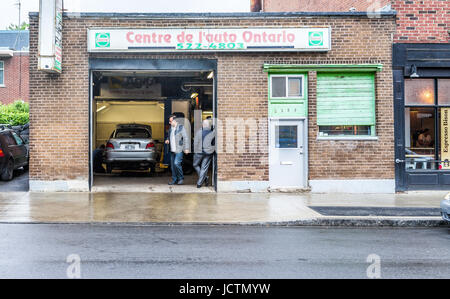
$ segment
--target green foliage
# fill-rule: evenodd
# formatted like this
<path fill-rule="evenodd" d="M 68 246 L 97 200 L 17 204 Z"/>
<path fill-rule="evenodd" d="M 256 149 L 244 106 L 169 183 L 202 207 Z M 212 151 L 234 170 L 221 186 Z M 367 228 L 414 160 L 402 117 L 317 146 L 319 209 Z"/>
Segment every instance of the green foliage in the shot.
<path fill-rule="evenodd" d="M 15 126 L 19 125 L 23 125 L 29 122 L 29 104 L 22 101 L 17 101 L 13 103 L 6 105 L 0 105 L 0 124 L 9 124 Z"/>
<path fill-rule="evenodd" d="M 20 26 L 16 24 L 10 24 L 7 28 L 7 30 L 27 30 L 29 28 L 29 24 L 25 22 L 23 22 Z"/>

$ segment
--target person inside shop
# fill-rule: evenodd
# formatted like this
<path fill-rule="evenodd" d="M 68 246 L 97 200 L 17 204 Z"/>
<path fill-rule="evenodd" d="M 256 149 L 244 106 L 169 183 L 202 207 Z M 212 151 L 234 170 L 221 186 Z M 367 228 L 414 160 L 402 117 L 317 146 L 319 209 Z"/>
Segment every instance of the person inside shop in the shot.
<path fill-rule="evenodd" d="M 430 134 L 430 130 L 427 128 L 425 128 L 419 135 L 417 139 L 418 142 L 420 146 L 429 147 L 433 146 L 434 144 L 433 140 Z"/>
<path fill-rule="evenodd" d="M 182 185 L 184 182 L 184 178 L 182 166 L 183 158 L 183 153 L 188 155 L 190 147 L 190 142 L 188 138 L 186 130 L 183 125 L 179 124 L 176 116 L 172 114 L 169 118 L 170 130 L 169 128 L 168 137 L 165 141 L 166 144 L 169 145 L 171 161 L 172 179 L 169 183 L 169 185 Z"/>
<path fill-rule="evenodd" d="M 194 149 L 193 166 L 196 171 L 198 175 L 197 188 L 201 188 L 204 183 L 207 187 L 209 184 L 209 178 L 208 174 L 213 154 L 215 150 L 215 138 L 214 133 L 211 129 L 211 119 L 205 119 L 202 124 L 202 128 L 196 134 L 194 138 Z"/>
<path fill-rule="evenodd" d="M 106 148 L 104 144 L 103 144 L 93 151 L 93 164 L 94 172 L 97 173 L 106 173 L 106 172 L 102 164 L 103 164 L 103 159 L 105 151 Z"/>

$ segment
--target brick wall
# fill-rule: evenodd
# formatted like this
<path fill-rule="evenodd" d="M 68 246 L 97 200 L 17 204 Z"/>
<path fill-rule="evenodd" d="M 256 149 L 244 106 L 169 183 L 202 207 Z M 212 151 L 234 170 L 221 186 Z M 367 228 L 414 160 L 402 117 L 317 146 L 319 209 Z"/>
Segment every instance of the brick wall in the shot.
<path fill-rule="evenodd" d="M 354 8 L 358 11 L 375 11 L 389 4 L 391 0 L 282 0 L 284 1 L 276 0 L 264 0 L 263 7 L 264 12 L 348 12 L 350 8 Z"/>
<path fill-rule="evenodd" d="M 273 18 L 187 19 L 142 20 L 87 18 L 64 18 L 63 73 L 59 75 L 50 75 L 37 71 L 37 37 L 38 25 L 36 17 L 30 17 L 30 67 L 31 153 L 30 180 L 88 179 L 89 124 L 88 61 L 89 55 L 86 51 L 86 29 L 90 27 L 122 27 L 135 28 L 158 27 L 193 27 L 280 26 L 293 27 L 316 26 L 332 26 L 333 49 L 328 53 L 232 53 L 147 55 L 143 54 L 95 54 L 90 57 L 143 58 L 153 59 L 160 58 L 205 58 L 216 59 L 218 63 L 218 80 L 217 84 L 218 116 L 221 121 L 230 118 L 256 118 L 256 127 L 238 126 L 235 137 L 224 134 L 224 141 L 242 136 L 247 139 L 258 133 L 258 144 L 245 143 L 245 153 L 226 153 L 218 155 L 218 178 L 222 181 L 242 180 L 255 181 L 268 181 L 268 132 L 267 128 L 268 106 L 267 100 L 268 86 L 267 74 L 261 69 L 264 63 L 302 64 L 383 63 L 383 69 L 377 76 L 377 129 L 379 141 L 317 141 L 315 102 L 315 73 L 310 73 L 309 126 L 310 179 L 327 178 L 394 178 L 393 123 L 391 53 L 391 37 L 394 32 L 394 17 L 371 19 L 365 17 Z"/>
<path fill-rule="evenodd" d="M 29 57 L 28 53 L 23 53 L 15 52 L 13 57 L 9 58 L 1 58 L 2 61 L 4 61 L 4 83 L 5 87 L 0 87 L 0 103 L 4 104 L 8 104 L 13 102 L 17 100 L 22 100 L 28 102 L 29 98 Z"/>
<path fill-rule="evenodd" d="M 395 43 L 446 43 L 450 42 L 450 37 L 449 33 L 450 29 L 450 1 L 446 0 L 392 0 L 392 8 L 397 11 L 397 32 L 395 36 Z"/>

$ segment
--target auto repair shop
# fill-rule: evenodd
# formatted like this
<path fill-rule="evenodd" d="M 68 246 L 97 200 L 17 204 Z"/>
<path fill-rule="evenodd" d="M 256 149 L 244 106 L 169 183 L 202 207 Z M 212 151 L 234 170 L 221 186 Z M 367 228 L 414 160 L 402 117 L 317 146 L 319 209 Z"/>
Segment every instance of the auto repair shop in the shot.
<path fill-rule="evenodd" d="M 218 192 L 262 192 L 289 189 L 317 192 L 395 192 L 392 72 L 392 35 L 395 29 L 395 12 L 382 12 L 376 18 L 357 12 L 339 13 L 226 13 L 190 14 L 65 13 L 60 16 L 62 52 L 55 51 L 54 60 L 44 64 L 43 54 L 38 48 L 42 38 L 39 34 L 40 14 L 30 13 L 30 139 L 31 149 L 30 172 L 30 190 L 35 191 L 100 191 L 95 186 L 113 184 L 116 191 L 126 190 L 127 183 L 119 184 L 123 172 L 130 172 L 131 183 L 139 179 L 143 191 L 160 190 L 158 186 L 167 185 L 169 177 L 164 160 L 164 135 L 168 127 L 168 116 L 173 113 L 184 115 L 193 133 L 201 126 L 201 120 L 211 117 L 216 135 L 216 152 L 211 170 L 211 184 Z M 95 174 L 93 167 L 93 152 L 110 138 L 119 124 L 141 124 L 151 127 L 157 158 L 153 176 L 150 165 L 141 165 L 144 169 L 107 169 L 106 174 Z"/>

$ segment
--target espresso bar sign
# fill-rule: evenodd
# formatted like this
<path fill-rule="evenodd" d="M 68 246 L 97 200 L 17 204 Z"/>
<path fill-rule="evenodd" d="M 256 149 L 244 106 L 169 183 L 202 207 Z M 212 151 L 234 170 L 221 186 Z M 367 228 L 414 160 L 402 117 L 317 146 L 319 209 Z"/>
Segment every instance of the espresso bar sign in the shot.
<path fill-rule="evenodd" d="M 88 52 L 217 52 L 221 51 L 230 52 L 257 52 L 280 51 L 331 51 L 331 37 L 330 28 L 233 28 L 227 29 L 207 28 L 176 29 L 172 28 L 138 29 L 89 29 L 88 34 Z"/>
<path fill-rule="evenodd" d="M 444 169 L 450 169 L 450 131 L 449 133 L 450 127 L 450 121 L 449 117 L 450 112 L 450 108 L 441 108 L 441 161 L 443 161 L 441 164 L 441 168 Z"/>

